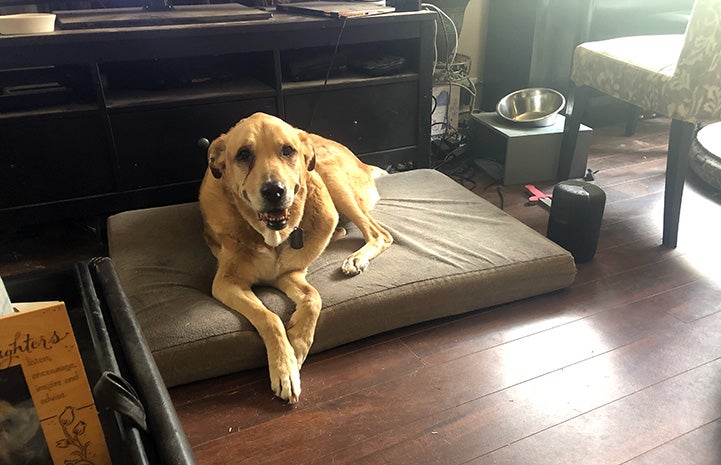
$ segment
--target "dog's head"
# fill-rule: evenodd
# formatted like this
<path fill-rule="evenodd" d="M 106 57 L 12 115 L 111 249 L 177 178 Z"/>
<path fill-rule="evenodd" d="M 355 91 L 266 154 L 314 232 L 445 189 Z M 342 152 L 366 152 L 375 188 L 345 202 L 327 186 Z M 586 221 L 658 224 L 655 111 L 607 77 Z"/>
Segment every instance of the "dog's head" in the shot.
<path fill-rule="evenodd" d="M 272 230 L 283 230 L 288 224 L 291 207 L 299 190 L 304 187 L 308 172 L 313 170 L 315 165 L 315 155 L 307 133 L 293 127 L 277 117 L 261 113 L 257 113 L 240 121 L 235 126 L 212 142 L 208 150 L 208 167 L 214 178 L 223 182 L 239 201 L 244 202 L 256 212 L 259 220 Z"/>

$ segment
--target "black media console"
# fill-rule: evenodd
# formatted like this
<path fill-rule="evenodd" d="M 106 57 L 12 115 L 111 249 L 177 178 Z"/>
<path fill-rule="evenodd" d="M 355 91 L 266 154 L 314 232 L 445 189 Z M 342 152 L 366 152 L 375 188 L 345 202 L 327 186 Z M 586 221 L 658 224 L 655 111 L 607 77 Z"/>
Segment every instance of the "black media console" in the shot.
<path fill-rule="evenodd" d="M 212 139 L 255 110 L 275 114 L 297 126 L 343 142 L 366 162 L 382 166 L 411 161 L 416 168 L 429 165 L 434 12 L 416 11 L 349 19 L 342 29 L 342 20 L 274 12 L 270 19 L 220 23 L 71 30 L 59 30 L 50 34 L 0 37 L 0 225 L 23 224 L 73 217 L 102 215 L 130 209 L 194 201 L 207 161 L 201 138 Z M 340 46 L 333 73 L 324 87 L 325 70 L 340 33 Z M 392 69 L 369 69 L 368 62 L 396 64 Z"/>

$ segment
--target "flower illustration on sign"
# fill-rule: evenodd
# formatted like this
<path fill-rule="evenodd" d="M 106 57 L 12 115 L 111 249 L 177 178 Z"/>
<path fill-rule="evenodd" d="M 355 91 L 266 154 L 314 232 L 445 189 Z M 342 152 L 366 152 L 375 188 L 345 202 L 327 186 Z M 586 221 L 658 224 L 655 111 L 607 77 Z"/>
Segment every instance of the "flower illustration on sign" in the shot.
<path fill-rule="evenodd" d="M 88 459 L 88 449 L 90 445 L 90 441 L 82 442 L 82 437 L 86 430 L 86 424 L 83 420 L 76 421 L 74 408 L 68 405 L 60 415 L 59 419 L 65 438 L 56 442 L 57 448 L 74 448 L 70 455 L 76 457 L 74 458 L 65 460 L 65 465 L 94 465 L 92 461 Z"/>

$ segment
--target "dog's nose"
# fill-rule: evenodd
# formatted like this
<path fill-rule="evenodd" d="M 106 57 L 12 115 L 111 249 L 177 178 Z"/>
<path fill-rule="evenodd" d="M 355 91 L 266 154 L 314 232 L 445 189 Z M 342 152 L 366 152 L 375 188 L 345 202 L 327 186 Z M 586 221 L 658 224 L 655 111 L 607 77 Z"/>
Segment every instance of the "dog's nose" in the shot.
<path fill-rule="evenodd" d="M 269 181 L 262 184 L 260 191 L 262 197 L 269 201 L 276 202 L 280 200 L 285 196 L 286 190 L 285 186 L 281 182 L 277 181 Z"/>

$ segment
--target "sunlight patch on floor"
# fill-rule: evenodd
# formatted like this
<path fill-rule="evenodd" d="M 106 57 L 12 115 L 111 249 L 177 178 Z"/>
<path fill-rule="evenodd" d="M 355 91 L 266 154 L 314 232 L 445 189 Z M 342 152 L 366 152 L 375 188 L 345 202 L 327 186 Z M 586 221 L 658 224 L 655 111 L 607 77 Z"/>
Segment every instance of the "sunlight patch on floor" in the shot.
<path fill-rule="evenodd" d="M 678 251 L 684 254 L 683 260 L 703 277 L 717 284 L 721 285 L 721 246 L 721 209 L 718 203 L 712 199 L 699 194 L 688 188 L 682 207 L 679 231 L 679 238 Z"/>
<path fill-rule="evenodd" d="M 590 322 L 583 320 L 555 328 L 551 331 L 542 332 L 503 347 L 501 354 L 501 371 L 506 382 L 510 385 L 522 379 L 526 379 L 553 371 L 563 366 L 587 359 L 604 352 L 609 349 L 606 343 Z"/>

